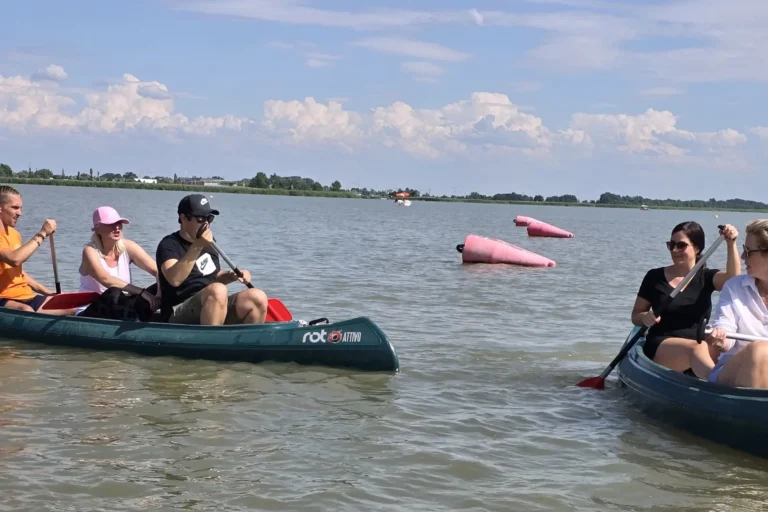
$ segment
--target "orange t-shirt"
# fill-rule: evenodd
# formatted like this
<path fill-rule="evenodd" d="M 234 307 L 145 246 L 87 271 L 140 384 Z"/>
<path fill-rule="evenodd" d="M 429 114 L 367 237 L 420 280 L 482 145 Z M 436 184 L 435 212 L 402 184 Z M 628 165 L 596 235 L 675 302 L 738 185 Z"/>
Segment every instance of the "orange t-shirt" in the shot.
<path fill-rule="evenodd" d="M 4 262 L 0 262 L 0 298 L 15 300 L 18 299 L 23 300 L 32 299 L 36 294 L 28 284 L 21 265 L 14 267 Z M 8 232 L 7 234 L 0 231 L 0 250 L 10 249 L 15 250 L 19 248 L 22 244 L 22 239 L 20 233 L 12 227 L 7 227 Z"/>

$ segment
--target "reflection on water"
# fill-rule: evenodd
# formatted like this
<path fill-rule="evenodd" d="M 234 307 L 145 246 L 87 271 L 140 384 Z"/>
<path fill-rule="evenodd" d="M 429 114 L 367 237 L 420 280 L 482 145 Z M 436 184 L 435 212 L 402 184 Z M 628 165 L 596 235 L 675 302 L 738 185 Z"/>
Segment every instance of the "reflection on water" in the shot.
<path fill-rule="evenodd" d="M 417 204 L 401 210 L 384 201 L 215 195 L 217 240 L 232 259 L 251 271 L 258 286 L 284 301 L 296 318 L 369 316 L 389 335 L 401 358 L 401 373 L 391 375 L 288 364 L 224 363 L 52 347 L 9 340 L 0 340 L 0 491 L 7 498 L 0 508 L 17 511 L 66 510 L 495 510 L 556 511 L 633 510 L 757 510 L 765 507 L 765 462 L 652 421 L 629 404 L 611 379 L 605 391 L 577 388 L 574 383 L 599 373 L 618 351 L 628 332 L 633 297 L 646 270 L 668 261 L 663 243 L 673 225 L 689 218 L 711 226 L 710 213 L 460 204 Z M 175 205 L 184 193 L 70 189 L 66 205 L 53 187 L 24 187 L 25 215 L 19 229 L 28 238 L 47 215 L 57 219 L 62 237 L 56 248 L 64 290 L 76 290 L 80 249 L 90 235 L 90 211 L 103 203 L 134 213 L 127 234 L 151 252 L 161 237 L 175 228 Z M 470 233 L 501 238 L 556 260 L 556 268 L 528 269 L 497 265 L 463 265 L 455 247 Z M 541 218 L 576 234 L 574 239 L 531 239 L 511 222 L 517 214 Z M 39 280 L 51 282 L 50 256 L 45 245 L 24 267 Z M 743 226 L 752 215 L 721 213 L 719 221 Z M 724 250 L 710 260 L 711 267 L 724 266 Z M 79 204 L 81 215 L 71 212 L 70 204 Z"/>

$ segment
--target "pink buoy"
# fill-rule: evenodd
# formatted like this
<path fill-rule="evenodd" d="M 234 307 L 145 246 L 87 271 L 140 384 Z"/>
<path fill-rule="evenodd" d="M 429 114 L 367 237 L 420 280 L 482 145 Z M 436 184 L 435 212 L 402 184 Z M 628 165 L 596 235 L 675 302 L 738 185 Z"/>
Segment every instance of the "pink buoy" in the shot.
<path fill-rule="evenodd" d="M 531 217 L 523 216 L 517 216 L 514 221 L 515 225 L 518 226 L 527 226 L 534 222 L 538 222 L 537 220 Z"/>
<path fill-rule="evenodd" d="M 457 250 L 462 254 L 462 263 L 488 263 L 495 264 L 502 263 L 535 267 L 556 267 L 555 261 L 504 241 L 470 234 L 465 238 L 465 243 L 457 246 Z"/>
<path fill-rule="evenodd" d="M 573 238 L 574 234 L 542 221 L 535 221 L 527 227 L 528 236 L 535 237 L 544 237 L 567 238 Z"/>

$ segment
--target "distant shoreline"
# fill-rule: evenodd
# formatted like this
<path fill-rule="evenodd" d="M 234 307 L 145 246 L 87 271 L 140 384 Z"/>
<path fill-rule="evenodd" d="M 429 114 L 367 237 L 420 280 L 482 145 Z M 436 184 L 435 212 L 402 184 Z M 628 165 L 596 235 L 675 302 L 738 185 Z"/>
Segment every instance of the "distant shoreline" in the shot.
<path fill-rule="evenodd" d="M 383 196 L 364 196 L 348 191 L 338 191 L 292 190 L 257 188 L 245 186 L 212 186 L 172 184 L 168 183 L 149 184 L 137 182 L 83 181 L 68 179 L 11 178 L 0 178 L 0 184 L 7 184 L 12 185 L 19 184 L 89 188 L 103 188 L 149 190 L 186 191 L 193 192 L 289 196 L 320 197 L 357 199 L 393 199 Z M 546 206 L 587 207 L 606 208 L 639 209 L 637 204 L 608 204 L 600 203 L 524 201 L 464 198 L 420 197 L 409 197 L 408 199 L 414 202 L 422 201 L 427 202 L 449 202 Z M 679 206 L 656 206 L 648 209 L 655 210 L 723 211 L 740 212 L 768 212 L 768 209 L 732 208 L 719 207 L 715 208 Z"/>

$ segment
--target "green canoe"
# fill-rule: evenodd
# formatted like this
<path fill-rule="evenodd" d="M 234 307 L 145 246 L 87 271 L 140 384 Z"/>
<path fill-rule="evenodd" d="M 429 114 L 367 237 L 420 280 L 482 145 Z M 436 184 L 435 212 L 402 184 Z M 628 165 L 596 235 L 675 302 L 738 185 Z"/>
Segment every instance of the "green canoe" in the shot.
<path fill-rule="evenodd" d="M 354 368 L 367 371 L 399 371 L 399 360 L 395 350 L 382 330 L 368 317 L 358 317 L 332 323 L 318 323 L 314 325 L 300 325 L 297 321 L 254 325 L 236 325 L 210 326 L 132 322 L 70 316 L 54 316 L 41 313 L 22 312 L 0 308 L 0 336 L 7 339 L 101 350 L 123 350 L 156 356 L 167 355 L 201 359 L 255 362 L 274 361 Z"/>

